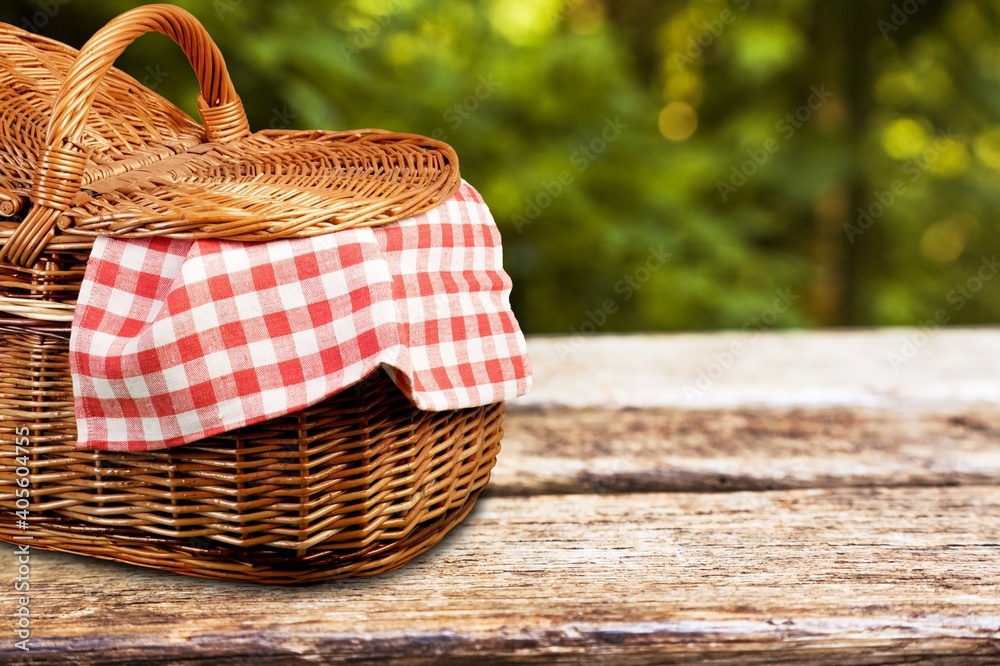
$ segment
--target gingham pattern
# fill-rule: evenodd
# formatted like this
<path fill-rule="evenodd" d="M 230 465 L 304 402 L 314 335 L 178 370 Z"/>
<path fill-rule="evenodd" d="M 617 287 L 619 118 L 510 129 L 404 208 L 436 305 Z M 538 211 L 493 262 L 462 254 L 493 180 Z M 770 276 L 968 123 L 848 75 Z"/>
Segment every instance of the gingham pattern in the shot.
<path fill-rule="evenodd" d="M 347 230 L 324 236 L 257 243 L 155 239 L 131 240 L 100 238 L 96 241 L 79 298 L 70 347 L 80 449 L 144 451 L 174 446 L 303 409 L 352 385 L 382 365 L 421 409 L 443 410 L 477 406 L 514 398 L 529 390 L 530 374 L 524 340 L 509 306 L 510 280 L 503 270 L 500 237 L 490 213 L 477 192 L 465 183 L 455 196 L 430 212 L 382 227 Z"/>

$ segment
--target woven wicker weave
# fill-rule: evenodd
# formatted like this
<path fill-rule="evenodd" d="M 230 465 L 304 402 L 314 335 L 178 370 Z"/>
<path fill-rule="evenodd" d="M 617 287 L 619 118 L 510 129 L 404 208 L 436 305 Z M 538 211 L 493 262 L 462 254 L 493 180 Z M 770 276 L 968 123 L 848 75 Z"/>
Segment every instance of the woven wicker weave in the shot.
<path fill-rule="evenodd" d="M 153 5 L 125 13 L 98 33 L 80 51 L 0 24 L 0 281 L 0 540 L 32 537 L 32 545 L 213 578 L 287 584 L 389 571 L 430 548 L 467 514 L 490 476 L 502 433 L 503 404 L 437 413 L 418 411 L 383 372 L 304 411 L 164 452 L 128 453 L 78 451 L 68 357 L 70 323 L 94 235 L 208 237 L 256 240 L 327 233 L 354 226 L 383 224 L 430 209 L 451 195 L 460 184 L 457 159 L 449 146 L 421 137 L 370 130 L 351 132 L 265 132 L 252 135 L 217 48 L 194 17 L 174 6 Z M 151 29 L 168 34 L 184 48 L 202 84 L 199 109 L 206 128 L 110 65 L 129 42 Z"/>
<path fill-rule="evenodd" d="M 34 204 L 0 251 L 0 260 L 24 266 L 33 264 L 56 228 L 88 235 L 201 237 L 259 240 L 326 233 L 347 227 L 384 224 L 434 207 L 456 191 L 460 183 L 456 156 L 448 145 L 423 137 L 369 130 L 341 133 L 269 131 L 253 135 L 218 48 L 193 16 L 170 5 L 152 5 L 125 13 L 96 34 L 79 52 L 9 25 L 0 29 L 0 112 L 4 120 L 0 166 L 0 201 L 10 217 L 30 204 Z M 198 76 L 202 90 L 198 103 L 204 129 L 175 107 L 111 66 L 116 58 L 135 38 L 152 30 L 168 35 L 182 46 Z"/>

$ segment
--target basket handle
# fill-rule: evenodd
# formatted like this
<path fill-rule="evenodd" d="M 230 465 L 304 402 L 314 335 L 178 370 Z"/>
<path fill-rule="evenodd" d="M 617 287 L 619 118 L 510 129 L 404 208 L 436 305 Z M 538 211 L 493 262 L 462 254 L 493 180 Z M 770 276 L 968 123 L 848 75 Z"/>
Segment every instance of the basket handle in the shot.
<path fill-rule="evenodd" d="M 89 155 L 81 143 L 86 121 L 103 79 L 121 53 L 137 38 L 154 30 L 168 36 L 181 46 L 197 75 L 200 85 L 198 106 L 208 141 L 224 144 L 250 135 L 249 123 L 241 101 L 237 95 L 220 50 L 198 20 L 184 9 L 168 4 L 154 4 L 131 10 L 117 17 L 96 33 L 82 48 L 56 96 L 47 132 L 45 147 L 38 158 L 30 192 L 31 209 L 5 245 L 0 248 L 0 262 L 23 266 L 33 264 L 51 237 L 58 217 L 71 207 L 80 190 Z"/>

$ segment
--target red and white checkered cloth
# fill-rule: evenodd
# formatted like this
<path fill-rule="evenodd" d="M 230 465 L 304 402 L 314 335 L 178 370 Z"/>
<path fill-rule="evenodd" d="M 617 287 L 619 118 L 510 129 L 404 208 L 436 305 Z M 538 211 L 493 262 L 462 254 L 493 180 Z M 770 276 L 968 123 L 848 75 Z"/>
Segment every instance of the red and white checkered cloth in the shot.
<path fill-rule="evenodd" d="M 324 236 L 257 243 L 157 239 L 98 239 L 88 264 L 73 326 L 70 355 L 80 449 L 144 451 L 174 446 L 303 409 L 360 381 L 381 365 L 390 372 L 398 386 L 423 410 L 444 410 L 477 406 L 514 398 L 529 390 L 530 374 L 524 339 L 509 306 L 510 279 L 503 270 L 500 237 L 491 214 L 477 192 L 464 182 L 458 193 L 430 212 L 381 227 L 345 230 Z"/>

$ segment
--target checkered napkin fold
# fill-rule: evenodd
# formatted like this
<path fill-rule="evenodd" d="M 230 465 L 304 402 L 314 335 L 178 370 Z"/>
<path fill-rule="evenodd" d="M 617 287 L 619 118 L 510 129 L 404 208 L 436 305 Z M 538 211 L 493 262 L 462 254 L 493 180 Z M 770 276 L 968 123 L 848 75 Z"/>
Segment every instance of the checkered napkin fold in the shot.
<path fill-rule="evenodd" d="M 446 410 L 472 407 L 511 399 L 528 391 L 531 379 L 524 339 L 509 306 L 511 281 L 503 269 L 500 237 L 491 214 L 477 192 L 465 182 L 454 197 L 426 213 L 380 227 L 351 229 L 322 236 L 256 243 L 204 240 L 98 238 L 88 263 L 73 326 L 70 357 L 80 449 L 144 451 L 176 446 L 303 409 L 356 383 L 381 366 L 421 410 Z"/>

